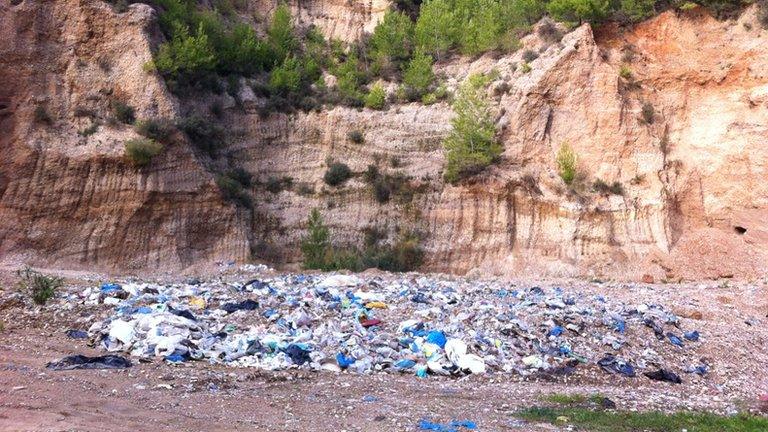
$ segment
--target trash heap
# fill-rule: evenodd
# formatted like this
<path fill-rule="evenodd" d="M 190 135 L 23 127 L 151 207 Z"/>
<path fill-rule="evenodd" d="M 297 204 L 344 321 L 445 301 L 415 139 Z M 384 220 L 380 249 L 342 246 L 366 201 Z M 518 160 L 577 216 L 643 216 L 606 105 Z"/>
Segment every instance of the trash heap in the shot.
<path fill-rule="evenodd" d="M 699 362 L 695 353 L 700 333 L 683 329 L 678 318 L 658 304 L 629 305 L 598 295 L 570 294 L 559 288 L 518 287 L 508 283 L 400 275 L 373 276 L 285 274 L 236 284 L 193 281 L 184 284 L 110 283 L 82 292 L 86 303 L 108 305 L 115 309 L 107 319 L 93 324 L 88 331 L 89 336 L 109 352 L 126 352 L 141 359 L 161 358 L 174 363 L 197 360 L 236 366 L 278 370 L 297 368 L 364 373 L 411 373 L 419 376 L 500 373 L 569 375 L 581 364 L 598 364 L 605 372 L 632 377 L 641 372 L 652 379 L 674 382 L 682 381 L 674 370 L 705 375 L 709 366 Z"/>

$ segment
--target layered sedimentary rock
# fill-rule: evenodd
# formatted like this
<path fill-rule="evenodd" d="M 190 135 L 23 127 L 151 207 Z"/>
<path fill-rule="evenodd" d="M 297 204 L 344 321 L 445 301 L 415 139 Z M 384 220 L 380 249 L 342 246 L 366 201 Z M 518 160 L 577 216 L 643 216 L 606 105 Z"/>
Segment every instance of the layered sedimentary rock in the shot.
<path fill-rule="evenodd" d="M 320 112 L 260 116 L 256 111 L 260 101 L 247 93 L 235 107 L 223 97 L 177 101 L 158 77 L 142 70 L 153 39 L 152 10 L 139 4 L 119 16 L 98 2 L 57 1 L 49 14 L 31 2 L 1 7 L 0 37 L 14 41 L 0 56 L 0 143 L 4 154 L 0 167 L 0 250 L 6 257 L 62 266 L 110 268 L 182 268 L 223 259 L 248 260 L 249 254 L 281 264 L 299 262 L 298 246 L 310 208 L 320 208 L 338 242 L 360 243 L 366 227 L 378 227 L 394 238 L 398 230 L 421 232 L 426 256 L 424 270 L 522 275 L 584 275 L 635 278 L 648 274 L 657 279 L 736 277 L 754 278 L 768 272 L 768 132 L 768 46 L 751 9 L 737 21 L 719 22 L 699 10 L 680 15 L 668 12 L 630 29 L 578 27 L 559 42 L 546 42 L 534 34 L 524 40 L 525 48 L 541 52 L 528 73 L 519 68 L 523 50 L 499 58 L 487 55 L 475 60 L 454 59 L 435 66 L 453 88 L 471 72 L 497 72 L 490 89 L 504 150 L 501 162 L 473 180 L 452 186 L 441 181 L 443 154 L 440 141 L 449 131 L 452 112 L 448 103 L 393 105 L 383 111 L 328 106 Z M 89 137 L 77 135 L 90 121 L 78 107 L 94 111 L 97 118 L 105 118 L 109 101 L 116 98 L 132 103 L 141 117 L 178 115 L 189 110 L 206 112 L 208 103 L 229 105 L 223 120 L 231 134 L 216 161 L 200 155 L 181 138 L 147 169 L 132 168 L 121 158 L 123 141 L 136 135 L 129 128 L 105 125 Z M 292 5 L 301 23 L 315 23 L 332 36 L 351 41 L 376 21 L 377 5 L 316 3 Z M 223 201 L 213 181 L 215 172 L 234 166 L 244 167 L 256 176 L 253 211 Z M 379 203 L 361 174 L 373 163 L 383 173 L 408 175 L 407 193 L 395 195 L 388 203 Z M 567 188 L 557 174 L 556 153 L 567 142 L 578 156 L 583 186 Z M 321 179 L 330 160 L 346 162 L 358 175 L 341 187 L 328 187 Z M 624 194 L 598 193 L 588 186 L 596 180 L 620 184 Z M 46 104 L 55 121 L 43 127 L 33 119 L 36 105 Z M 262 185 L 285 177 L 291 178 L 293 187 L 274 194 Z M 352 130 L 363 132 L 364 143 L 355 143 L 346 136 Z M 250 6 L 268 14 L 271 5 L 254 2 Z M 631 69 L 631 78 L 618 76 L 622 64 Z M 652 117 L 642 113 L 644 105 L 653 107 Z"/>
<path fill-rule="evenodd" d="M 150 34 L 154 24 L 152 9 L 145 5 L 134 5 L 129 12 L 118 16 L 104 2 L 73 1 L 23 2 L 17 5 L 0 4 L 0 135 L 0 220 L 0 253 L 6 261 L 85 268 L 187 267 L 203 260 L 248 258 L 245 226 L 234 207 L 222 199 L 210 173 L 200 164 L 188 145 L 172 145 L 150 168 L 138 169 L 123 161 L 123 141 L 136 136 L 129 126 L 108 123 L 111 102 L 120 101 L 136 108 L 136 117 L 172 116 L 178 111 L 178 102 L 171 96 L 162 80 L 143 71 L 143 64 L 151 59 Z M 91 136 L 81 132 L 95 123 L 101 124 Z M 40 109 L 49 119 L 34 113 Z"/>

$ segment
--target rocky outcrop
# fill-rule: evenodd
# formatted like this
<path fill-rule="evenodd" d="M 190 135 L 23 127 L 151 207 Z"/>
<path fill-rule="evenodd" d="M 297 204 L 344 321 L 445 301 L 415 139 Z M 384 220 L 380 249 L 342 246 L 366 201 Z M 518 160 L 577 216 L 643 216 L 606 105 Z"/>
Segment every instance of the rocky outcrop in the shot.
<path fill-rule="evenodd" d="M 528 74 L 519 68 L 523 51 L 498 58 L 487 55 L 473 61 L 456 59 L 436 65 L 452 88 L 470 73 L 495 71 L 499 77 L 491 86 L 504 153 L 500 163 L 470 182 L 451 187 L 441 180 L 443 157 L 440 141 L 449 132 L 452 113 L 447 103 L 399 105 L 383 111 L 337 107 L 311 113 L 258 115 L 254 100 L 229 105 L 223 120 L 231 134 L 217 161 L 198 154 L 181 138 L 148 168 L 139 171 L 122 161 L 122 143 L 133 131 L 106 124 L 88 138 L 76 134 L 94 118 L 106 120 L 110 99 L 125 99 L 138 108 L 140 117 L 171 116 L 188 109 L 203 110 L 213 100 L 176 100 L 157 77 L 141 70 L 150 55 L 152 9 L 138 4 L 119 16 L 102 4 L 69 0 L 55 3 L 50 14 L 31 2 L 1 7 L 0 37 L 17 42 L 0 56 L 0 123 L 11 133 L 0 136 L 0 145 L 8 157 L 0 161 L 0 215 L 10 223 L 0 224 L 0 250 L 6 258 L 66 266 L 177 268 L 224 259 L 243 260 L 253 256 L 283 264 L 299 263 L 298 245 L 309 209 L 320 208 L 339 242 L 361 242 L 364 228 L 373 226 L 388 231 L 392 239 L 400 229 L 423 233 L 427 270 L 522 275 L 582 275 L 639 279 L 755 278 L 768 272 L 768 150 L 765 146 L 768 103 L 768 47 L 760 42 L 766 37 L 750 10 L 737 21 L 719 22 L 698 10 L 679 15 L 669 11 L 632 29 L 580 27 L 553 44 L 533 35 L 524 39 L 525 48 L 541 52 Z M 378 19 L 375 4 L 324 3 L 293 5 L 302 23 L 313 22 L 335 37 L 353 39 Z M 243 167 L 256 175 L 253 210 L 238 208 L 221 199 L 211 173 L 233 166 Z M 408 175 L 407 186 L 387 203 L 378 203 L 361 174 L 373 163 L 384 173 Z M 578 154 L 583 186 L 567 188 L 556 174 L 555 154 L 567 142 Z M 330 159 L 347 163 L 358 175 L 342 187 L 330 188 L 321 180 Z M 597 179 L 622 185 L 623 194 L 597 193 L 588 186 Z M 50 127 L 34 121 L 35 106 L 45 104 L 55 119 Z M 270 179 L 291 178 L 292 187 L 273 194 L 264 186 Z M 249 6 L 267 15 L 273 4 L 250 2 Z M 353 143 L 346 135 L 354 129 L 363 133 L 364 143 Z M 622 64 L 632 69 L 630 79 L 618 76 Z"/>
<path fill-rule="evenodd" d="M 0 251 L 5 261 L 87 268 L 177 268 L 218 259 L 245 259 L 249 256 L 245 226 L 234 207 L 222 199 L 210 173 L 203 168 L 187 144 L 171 145 L 153 167 L 139 170 L 126 163 L 122 157 L 124 141 L 136 135 L 128 127 L 109 124 L 110 104 L 118 100 L 136 107 L 140 118 L 159 116 L 172 117 L 179 108 L 161 80 L 142 71 L 142 65 L 151 58 L 149 32 L 153 25 L 151 7 L 135 4 L 128 13 L 117 16 L 106 3 L 70 0 L 51 2 L 22 2 L 18 5 L 0 4 L 0 102 L 2 106 L 0 144 L 4 156 L 0 164 Z M 80 132 L 94 124 L 101 125 L 91 136 Z M 47 113 L 48 121 L 34 111 Z"/>
<path fill-rule="evenodd" d="M 296 0 L 285 2 L 274 0 L 248 0 L 246 3 L 248 11 L 262 18 L 269 17 L 280 3 L 284 3 L 288 5 L 299 26 L 304 27 L 315 26 L 328 38 L 350 42 L 358 39 L 363 36 L 364 32 L 372 32 L 375 27 L 389 8 L 390 0 L 322 0 L 300 1 Z"/>

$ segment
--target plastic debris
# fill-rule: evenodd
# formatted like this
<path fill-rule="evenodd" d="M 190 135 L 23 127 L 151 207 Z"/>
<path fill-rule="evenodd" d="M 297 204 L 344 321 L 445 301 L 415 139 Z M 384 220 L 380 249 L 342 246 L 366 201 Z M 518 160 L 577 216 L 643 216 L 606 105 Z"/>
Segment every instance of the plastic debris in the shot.
<path fill-rule="evenodd" d="M 598 361 L 598 365 L 602 367 L 605 371 L 613 373 L 617 373 L 629 377 L 635 377 L 636 375 L 634 367 L 631 364 L 624 360 L 611 355 L 607 355 Z"/>
<path fill-rule="evenodd" d="M 674 345 L 679 347 L 683 347 L 683 343 L 681 339 L 669 331 L 666 335 L 670 342 Z"/>
<path fill-rule="evenodd" d="M 219 308 L 226 312 L 231 313 L 242 310 L 254 310 L 258 308 L 259 304 L 255 301 L 249 299 L 238 303 L 228 303 L 224 304 Z"/>
<path fill-rule="evenodd" d="M 684 338 L 689 341 L 697 342 L 699 340 L 700 336 L 699 332 L 697 331 L 694 331 L 690 332 L 685 332 L 684 334 Z"/>
<path fill-rule="evenodd" d="M 359 373 L 407 373 L 423 378 L 433 375 L 450 376 L 490 373 L 543 374 L 554 377 L 572 374 L 580 364 L 629 377 L 648 370 L 648 364 L 683 369 L 699 362 L 692 344 L 683 351 L 672 346 L 694 337 L 695 331 L 685 332 L 676 316 L 657 304 L 632 305 L 614 301 L 606 295 L 572 294 L 561 288 L 523 287 L 500 281 L 487 282 L 448 277 L 414 277 L 410 275 L 333 275 L 273 274 L 234 282 L 190 280 L 173 285 L 122 281 L 87 289 L 83 296 L 90 305 L 102 304 L 112 312 L 89 328 L 87 337 L 107 351 L 124 352 L 141 359 L 159 358 L 171 363 L 201 361 L 268 370 L 301 369 Z"/>
<path fill-rule="evenodd" d="M 88 339 L 88 334 L 86 331 L 73 329 L 66 330 L 66 334 L 69 338 L 74 339 Z"/>
<path fill-rule="evenodd" d="M 457 432 L 461 429 L 472 430 L 476 430 L 477 426 L 474 422 L 467 420 L 457 421 L 453 421 L 447 424 L 443 424 L 429 421 L 424 419 L 420 420 L 418 425 L 420 429 L 426 431 L 449 432 Z"/>
<path fill-rule="evenodd" d="M 682 382 L 681 378 L 676 374 L 668 370 L 664 369 L 659 369 L 652 372 L 645 372 L 644 375 L 653 380 L 660 381 L 668 382 L 677 384 L 681 384 Z"/>
<path fill-rule="evenodd" d="M 64 358 L 58 361 L 47 363 L 46 368 L 59 371 L 62 370 L 87 369 L 121 369 L 133 366 L 129 360 L 119 356 L 111 355 L 92 357 L 81 355 L 72 355 Z"/>

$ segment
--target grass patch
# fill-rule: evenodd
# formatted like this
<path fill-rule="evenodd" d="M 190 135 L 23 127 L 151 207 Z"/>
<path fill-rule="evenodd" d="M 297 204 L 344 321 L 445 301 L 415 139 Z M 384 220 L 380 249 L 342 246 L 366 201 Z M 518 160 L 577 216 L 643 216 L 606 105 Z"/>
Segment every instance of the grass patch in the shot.
<path fill-rule="evenodd" d="M 752 432 L 768 430 L 768 418 L 742 414 L 734 416 L 719 416 L 714 414 L 691 412 L 680 412 L 672 414 L 666 414 L 658 412 L 637 413 L 633 412 L 614 412 L 594 410 L 583 408 L 562 408 L 534 407 L 518 412 L 517 416 L 529 421 L 544 422 L 555 424 L 563 424 L 557 417 L 567 417 L 566 423 L 594 432 L 633 432 L 637 431 L 662 432 L 686 430 L 690 432 Z M 555 399 L 568 400 L 571 395 L 553 395 Z"/>

